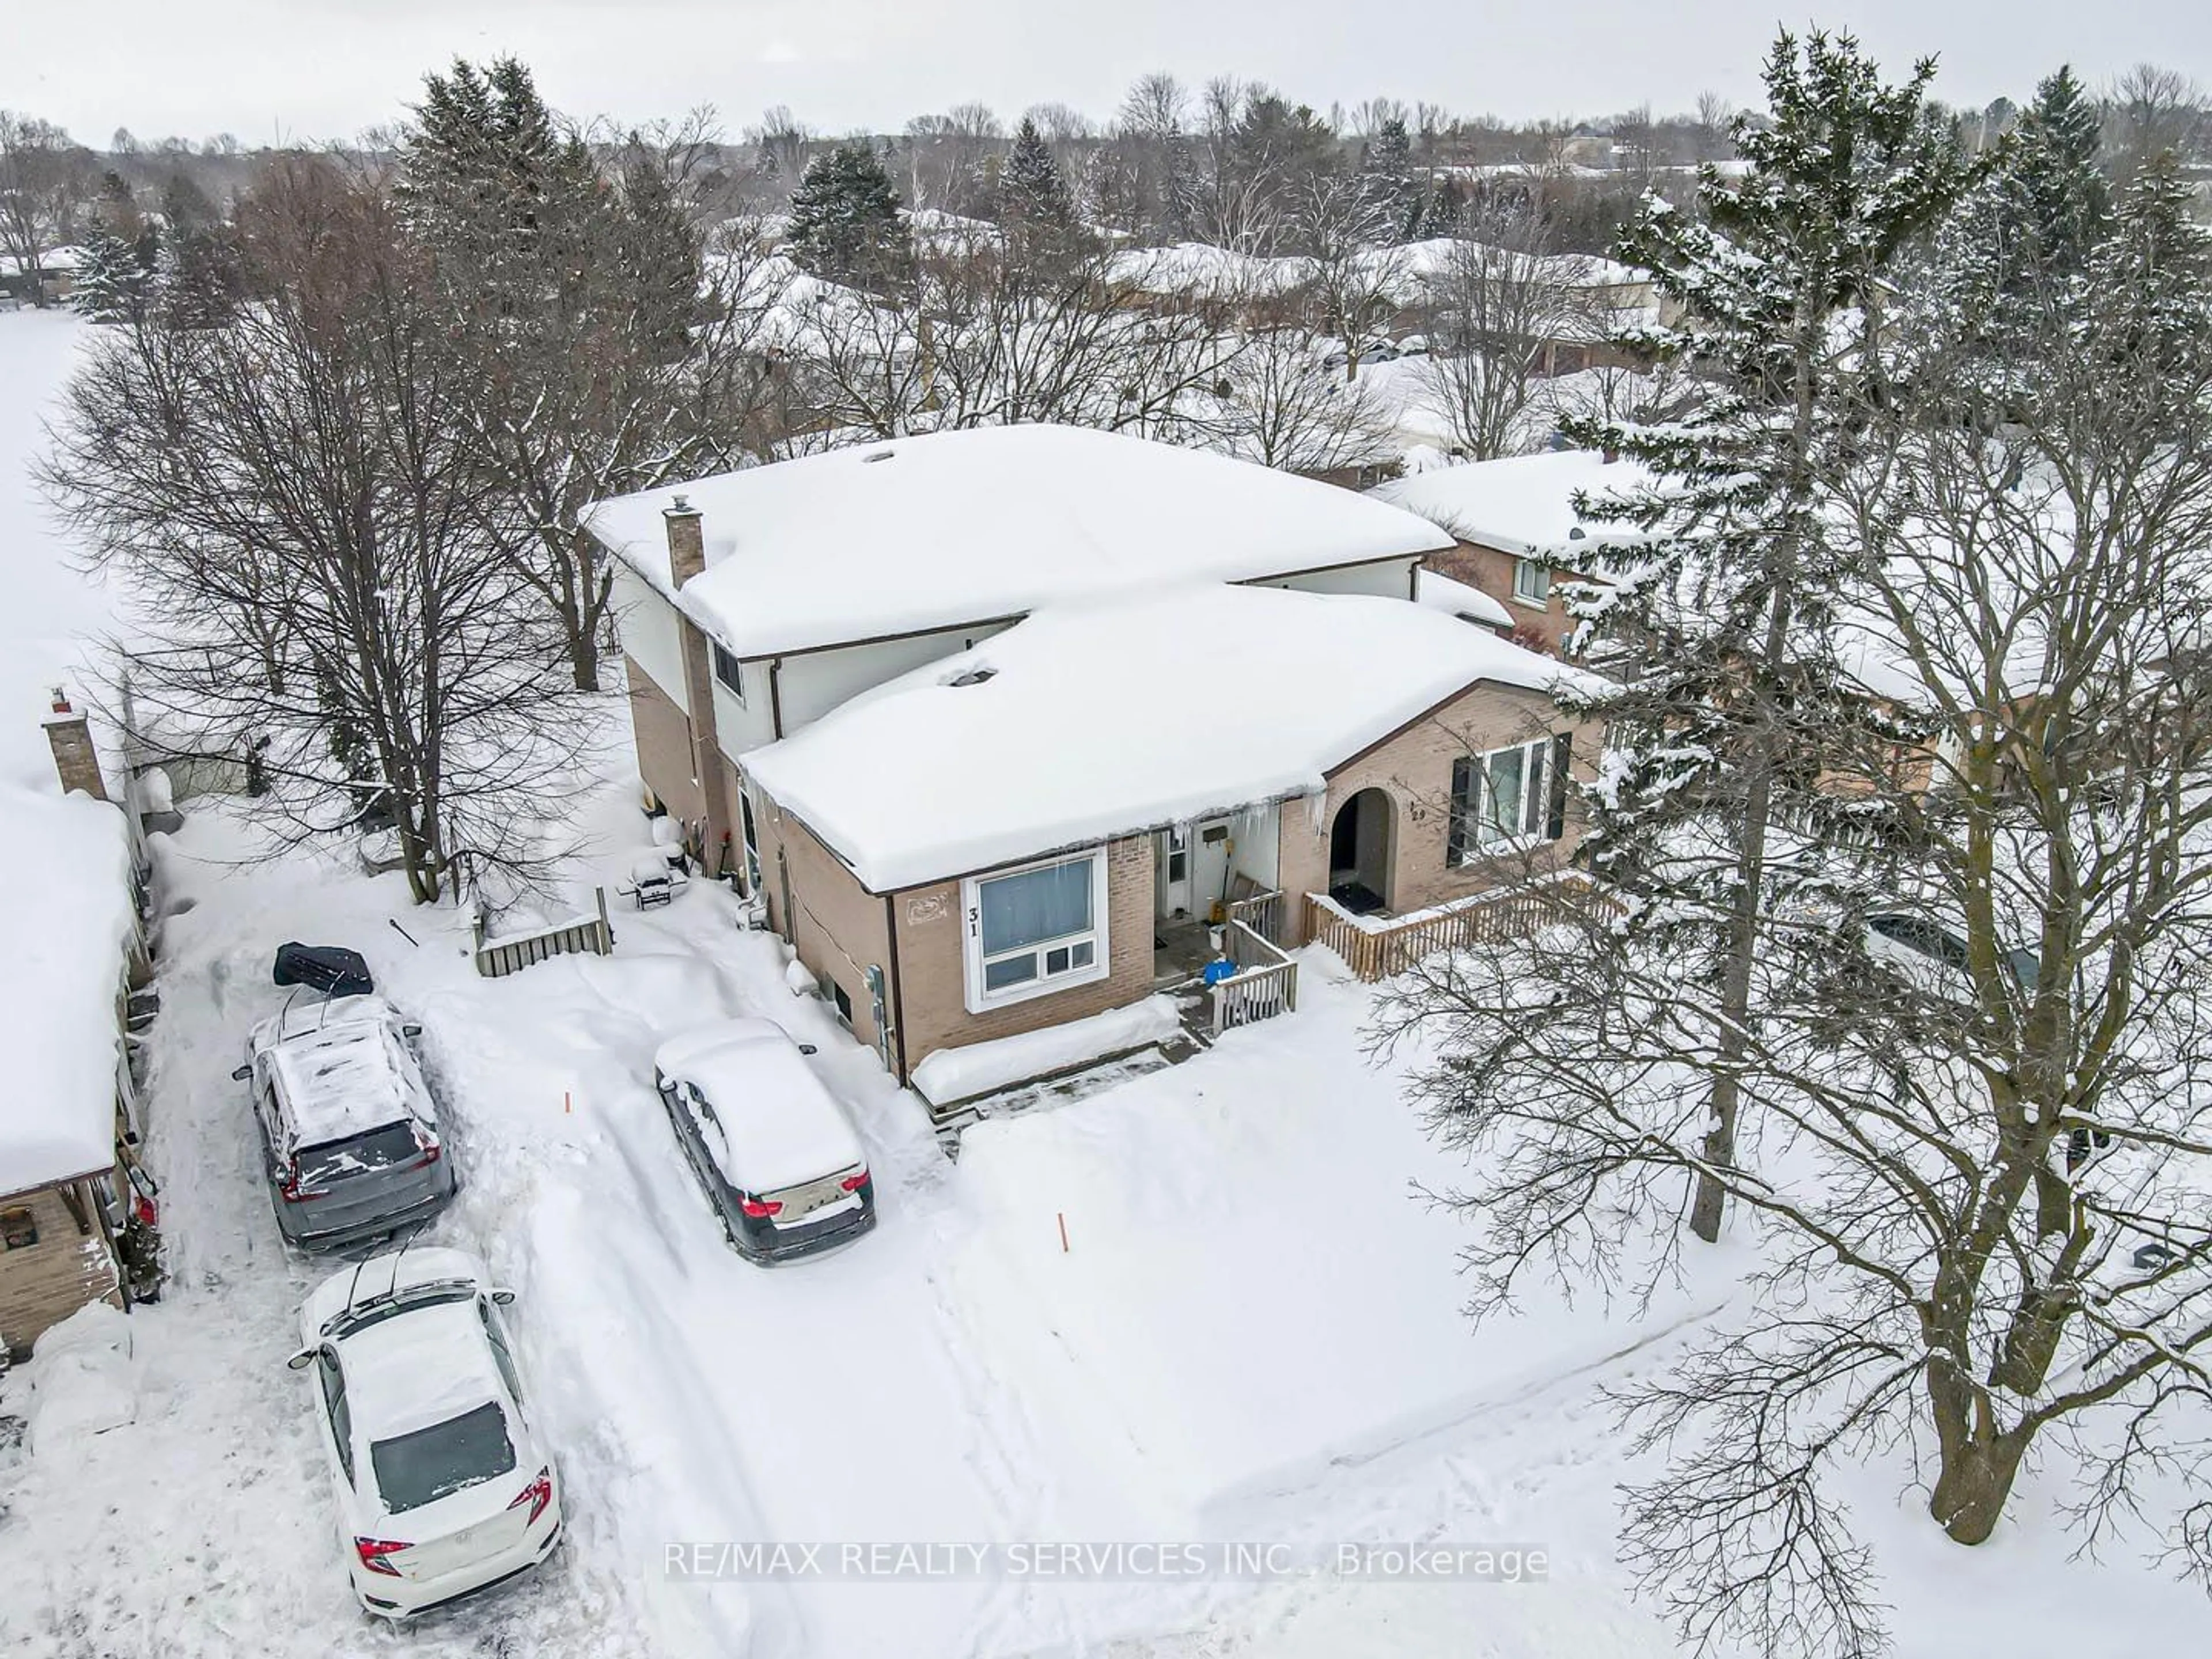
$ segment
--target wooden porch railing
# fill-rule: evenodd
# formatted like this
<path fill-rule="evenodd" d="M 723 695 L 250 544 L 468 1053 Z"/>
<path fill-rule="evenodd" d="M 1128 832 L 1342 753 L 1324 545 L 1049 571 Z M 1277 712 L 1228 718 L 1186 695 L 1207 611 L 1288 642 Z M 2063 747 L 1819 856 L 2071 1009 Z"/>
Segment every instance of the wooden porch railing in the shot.
<path fill-rule="evenodd" d="M 475 964 L 479 974 L 488 977 L 507 976 L 528 966 L 565 954 L 611 955 L 615 938 L 608 919 L 605 889 L 596 889 L 596 914 L 584 914 L 538 930 L 497 939 L 488 939 L 481 910 L 472 926 Z"/>
<path fill-rule="evenodd" d="M 1232 918 L 1224 927 L 1224 948 L 1239 971 L 1207 987 L 1213 1035 L 1296 1010 L 1297 963 L 1244 921 Z"/>
<path fill-rule="evenodd" d="M 1608 903 L 1586 878 L 1568 874 L 1541 889 L 1474 896 L 1401 917 L 1372 918 L 1355 915 L 1323 894 L 1308 893 L 1304 897 L 1308 942 L 1323 944 L 1336 952 L 1362 981 L 1374 981 L 1400 972 L 1431 955 L 1477 943 L 1524 937 L 1559 916 L 1563 907 L 1586 910 Z"/>
<path fill-rule="evenodd" d="M 1229 902 L 1226 908 L 1228 922 L 1243 924 L 1272 945 L 1280 948 L 1284 939 L 1285 894 L 1278 889 Z"/>

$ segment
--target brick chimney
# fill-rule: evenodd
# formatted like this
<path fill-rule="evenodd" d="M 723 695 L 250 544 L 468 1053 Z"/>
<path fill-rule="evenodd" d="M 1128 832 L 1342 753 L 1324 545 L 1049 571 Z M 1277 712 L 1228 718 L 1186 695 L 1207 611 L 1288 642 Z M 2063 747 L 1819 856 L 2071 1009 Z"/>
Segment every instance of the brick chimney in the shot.
<path fill-rule="evenodd" d="M 686 705 L 688 708 L 693 776 L 703 799 L 705 867 L 710 873 L 717 872 L 732 840 L 729 782 L 720 745 L 714 701 L 714 681 L 709 640 L 691 617 L 678 610 L 678 619 Z M 680 494 L 664 512 L 672 587 L 678 590 L 705 569 L 702 516 Z"/>
<path fill-rule="evenodd" d="M 664 512 L 672 585 L 680 589 L 685 582 L 705 569 L 702 516 L 684 495 L 677 495 L 672 506 Z"/>
<path fill-rule="evenodd" d="M 58 774 L 64 791 L 81 791 L 101 801 L 109 799 L 85 715 L 75 711 L 65 691 L 59 686 L 53 688 L 51 697 L 52 711 L 45 723 Z"/>

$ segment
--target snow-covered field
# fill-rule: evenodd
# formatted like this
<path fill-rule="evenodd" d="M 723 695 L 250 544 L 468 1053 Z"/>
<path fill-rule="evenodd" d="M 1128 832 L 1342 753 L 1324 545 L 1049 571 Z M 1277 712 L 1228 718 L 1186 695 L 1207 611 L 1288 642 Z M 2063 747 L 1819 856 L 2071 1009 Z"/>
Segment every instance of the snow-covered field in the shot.
<path fill-rule="evenodd" d="M 1421 1198 L 1455 1178 L 1400 1099 L 1396 1068 L 1370 1066 L 1358 1043 L 1369 994 L 1308 952 L 1298 1013 L 1238 1031 L 1194 1061 L 969 1131 L 954 1164 L 869 1053 L 787 987 L 781 945 L 743 930 L 724 895 L 696 882 L 665 911 L 615 913 L 617 952 L 478 979 L 454 915 L 415 910 L 397 877 L 366 880 L 333 856 L 262 859 L 253 830 L 218 805 L 187 803 L 186 827 L 161 848 L 162 1015 L 155 1028 L 149 1158 L 160 1179 L 172 1282 L 160 1305 L 134 1311 L 136 1421 L 0 1456 L 0 1652 L 39 1656 L 332 1655 L 978 1656 L 1061 1655 L 1661 1659 L 1676 1646 L 1610 1560 L 1614 1485 L 1631 1474 L 1599 1389 L 1664 1362 L 1687 1328 L 1729 1300 L 1741 1257 L 1723 1251 L 1649 1311 L 1532 1302 L 1516 1320 L 1471 1328 L 1453 1261 L 1462 1223 Z M 547 1572 L 404 1633 L 368 1624 L 349 1596 L 302 1380 L 284 1369 L 297 1302 L 323 1270 L 280 1245 L 242 1090 L 228 1077 L 249 1025 L 277 1006 L 269 955 L 291 937 L 362 949 L 390 996 L 421 1023 L 464 1185 L 429 1237 L 477 1249 L 521 1294 L 510 1318 L 542 1425 L 562 1456 L 569 1541 Z M 807 1042 L 869 1144 L 882 1224 L 839 1255 L 763 1272 L 726 1249 L 648 1085 L 653 1047 L 672 1030 L 738 1012 L 768 1015 Z M 2101 1565 L 2075 1563 L 2051 1516 L 2062 1472 L 2039 1471 L 1996 1540 L 1977 1553 L 1945 1545 L 1897 1468 L 1869 1468 L 1856 1494 L 1908 1659 L 2203 1651 L 2212 1620 L 2203 1597 L 2142 1564 L 2143 1540 L 2115 1542 Z M 664 1571 L 667 1545 L 778 1540 L 795 1543 L 1245 1540 L 1292 1545 L 1302 1560 L 1341 1540 L 1522 1544 L 1548 1553 L 1547 1582 L 1408 1583 L 1318 1577 L 1072 1583 L 1006 1575 L 891 1582 L 678 1583 Z M 646 837 L 632 805 L 620 700 L 608 700 L 611 744 L 584 819 L 597 838 L 568 898 L 627 872 Z M 0 314 L 0 416 L 18 453 L 32 429 L 20 403 L 66 369 L 72 324 Z M 96 623 L 103 605 L 41 573 L 10 623 L 40 639 Z M 15 560 L 54 558 L 16 503 L 14 456 L 0 456 L 0 532 Z M 37 1363 L 8 1379 L 0 1413 L 22 1408 Z"/>

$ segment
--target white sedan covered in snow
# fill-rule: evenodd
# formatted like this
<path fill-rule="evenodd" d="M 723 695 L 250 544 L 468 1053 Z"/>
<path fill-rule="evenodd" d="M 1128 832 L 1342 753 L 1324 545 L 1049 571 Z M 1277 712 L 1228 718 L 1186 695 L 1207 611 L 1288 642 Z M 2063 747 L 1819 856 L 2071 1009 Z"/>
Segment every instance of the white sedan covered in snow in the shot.
<path fill-rule="evenodd" d="M 456 1249 L 426 1248 L 388 1252 L 332 1276 L 310 1295 L 301 1310 L 302 1346 L 289 1364 L 309 1375 L 313 1407 L 331 1473 L 353 1589 L 368 1612 L 396 1620 L 490 1587 L 542 1563 L 557 1544 L 562 1522 L 556 1474 L 526 1414 L 519 1374 L 497 1307 L 513 1301 L 513 1292 L 494 1288 L 481 1261 Z"/>

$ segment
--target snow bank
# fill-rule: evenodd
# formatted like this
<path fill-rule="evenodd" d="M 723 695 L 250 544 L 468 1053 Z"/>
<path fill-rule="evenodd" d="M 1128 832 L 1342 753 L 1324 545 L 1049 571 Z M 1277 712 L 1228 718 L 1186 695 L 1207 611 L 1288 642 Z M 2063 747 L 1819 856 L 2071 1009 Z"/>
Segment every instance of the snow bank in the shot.
<path fill-rule="evenodd" d="M 93 1302 L 43 1333 L 33 1346 L 33 1393 L 27 1419 L 27 1439 L 34 1455 L 52 1453 L 56 1448 L 129 1424 L 137 1417 L 137 1392 L 131 1330 L 127 1315 L 106 1302 Z"/>
<path fill-rule="evenodd" d="M 1326 770 L 1477 682 L 1548 690 L 1565 671 L 1557 663 L 1435 610 L 1397 599 L 1242 586 L 1166 588 L 1149 597 L 1045 611 L 968 651 L 864 693 L 796 735 L 749 754 L 746 771 L 781 807 L 799 816 L 875 891 L 887 891 L 1176 822 L 1322 789 Z"/>
<path fill-rule="evenodd" d="M 1516 621 L 1503 603 L 1479 589 L 1437 571 L 1424 568 L 1416 572 L 1416 590 L 1418 603 L 1446 611 L 1460 618 L 1510 632 Z"/>
<path fill-rule="evenodd" d="M 1179 1032 L 1180 1024 L 1173 1000 L 1157 995 L 1134 1004 L 1043 1030 L 933 1053 L 913 1070 L 912 1085 L 933 1105 L 943 1106 L 1167 1039 Z"/>
<path fill-rule="evenodd" d="M 1019 615 L 1049 603 L 1195 580 L 1243 580 L 1441 549 L 1449 544 L 1421 519 L 1366 496 L 1242 461 L 1098 430 L 1031 424 L 951 432 L 872 443 L 598 502 L 585 517 L 589 529 L 665 596 L 672 594 L 663 513 L 680 493 L 702 515 L 708 568 L 684 586 L 681 606 L 730 650 L 745 658 Z"/>

